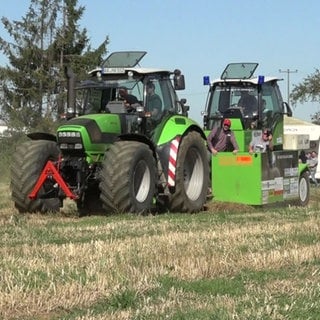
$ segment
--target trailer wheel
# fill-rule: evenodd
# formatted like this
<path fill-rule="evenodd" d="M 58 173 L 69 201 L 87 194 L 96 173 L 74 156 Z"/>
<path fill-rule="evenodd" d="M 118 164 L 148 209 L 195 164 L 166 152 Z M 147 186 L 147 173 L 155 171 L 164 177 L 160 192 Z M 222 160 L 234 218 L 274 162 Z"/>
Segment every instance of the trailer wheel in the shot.
<path fill-rule="evenodd" d="M 151 210 L 155 192 L 156 178 L 156 164 L 151 149 L 146 145 L 142 143 L 134 141 L 120 141 L 113 144 L 106 153 L 101 172 L 101 180 L 100 184 L 101 198 L 104 207 L 106 211 L 121 213 L 125 212 L 140 213 L 144 213 Z"/>
<path fill-rule="evenodd" d="M 43 213 L 50 212 L 58 212 L 60 208 L 60 200 L 56 198 L 43 199 L 39 198 L 35 200 L 31 200 L 28 196 L 33 189 L 42 171 L 48 160 L 54 161 L 58 159 L 59 151 L 55 142 L 43 140 L 31 140 L 19 145 L 12 159 L 11 172 L 11 181 L 10 185 L 12 198 L 15 206 L 20 213 L 30 213 L 39 211 Z M 38 196 L 44 193 L 51 188 L 51 185 L 44 184 L 40 190 Z"/>
<path fill-rule="evenodd" d="M 307 206 L 309 202 L 310 196 L 310 182 L 308 172 L 304 172 L 300 175 L 298 188 L 299 198 L 297 201 L 297 205 L 302 206 Z"/>
<path fill-rule="evenodd" d="M 190 132 L 183 138 L 180 146 L 178 152 L 176 170 L 176 181 L 175 192 L 170 195 L 169 204 L 169 210 L 175 212 L 197 212 L 203 209 L 206 199 L 209 182 L 209 164 L 207 158 L 207 149 L 204 140 L 198 132 Z"/>

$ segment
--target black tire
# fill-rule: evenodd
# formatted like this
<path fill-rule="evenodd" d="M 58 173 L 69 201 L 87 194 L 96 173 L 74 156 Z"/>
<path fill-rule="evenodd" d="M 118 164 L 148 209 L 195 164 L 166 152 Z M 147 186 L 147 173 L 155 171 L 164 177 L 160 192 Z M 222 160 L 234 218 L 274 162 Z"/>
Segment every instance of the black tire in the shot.
<path fill-rule="evenodd" d="M 309 176 L 308 172 L 304 172 L 300 175 L 299 179 L 299 183 L 298 188 L 299 198 L 296 202 L 297 205 L 302 206 L 307 206 L 309 202 L 310 196 L 310 183 Z"/>
<path fill-rule="evenodd" d="M 20 213 L 27 213 L 40 212 L 44 213 L 49 212 L 58 212 L 60 209 L 60 201 L 58 198 L 42 199 L 31 200 L 28 196 L 33 189 L 42 171 L 48 160 L 58 160 L 59 151 L 55 142 L 43 140 L 31 140 L 19 145 L 12 159 L 11 172 L 11 181 L 10 185 L 12 198 L 16 207 Z M 44 185 L 40 190 L 38 195 L 41 195 L 44 191 Z"/>
<path fill-rule="evenodd" d="M 107 212 L 112 212 L 121 213 L 125 212 L 140 213 L 151 211 L 153 202 L 153 198 L 155 194 L 156 176 L 156 163 L 151 150 L 147 145 L 134 141 L 120 141 L 113 144 L 106 153 L 101 172 L 101 180 L 100 185 L 101 199 L 104 207 Z"/>
<path fill-rule="evenodd" d="M 176 181 L 175 192 L 169 197 L 169 210 L 173 212 L 197 212 L 203 210 L 208 190 L 209 180 L 209 164 L 207 158 L 207 148 L 204 140 L 198 132 L 190 132 L 183 138 L 178 151 L 176 170 Z"/>

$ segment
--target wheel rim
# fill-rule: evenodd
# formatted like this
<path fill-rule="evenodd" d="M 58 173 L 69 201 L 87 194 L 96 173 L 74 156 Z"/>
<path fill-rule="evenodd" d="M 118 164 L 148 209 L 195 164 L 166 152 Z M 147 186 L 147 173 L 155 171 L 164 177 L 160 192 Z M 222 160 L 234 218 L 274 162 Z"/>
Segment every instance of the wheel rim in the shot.
<path fill-rule="evenodd" d="M 204 172 L 202 159 L 197 149 L 190 149 L 186 156 L 185 166 L 184 167 L 184 184 L 187 197 L 193 201 L 198 199 L 202 191 L 203 186 Z"/>
<path fill-rule="evenodd" d="M 308 194 L 308 187 L 306 179 L 303 176 L 300 180 L 299 185 L 299 196 L 301 201 L 304 202 L 306 201 Z"/>
<path fill-rule="evenodd" d="M 150 190 L 151 178 L 151 174 L 149 168 L 144 161 L 140 161 L 137 165 L 134 172 L 133 179 L 133 185 L 135 197 L 138 202 L 144 202 L 147 198 L 149 194 Z"/>

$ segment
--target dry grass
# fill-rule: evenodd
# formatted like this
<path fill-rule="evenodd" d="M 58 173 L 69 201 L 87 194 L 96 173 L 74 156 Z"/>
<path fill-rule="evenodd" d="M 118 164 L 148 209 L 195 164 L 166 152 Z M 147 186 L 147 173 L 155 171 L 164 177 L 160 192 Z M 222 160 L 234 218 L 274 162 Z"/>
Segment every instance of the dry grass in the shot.
<path fill-rule="evenodd" d="M 313 190 L 313 203 L 307 208 L 273 208 L 269 210 L 258 210 L 251 207 L 221 204 L 209 205 L 209 211 L 196 215 L 169 215 L 144 217 L 123 215 L 119 217 L 88 217 L 79 219 L 75 216 L 72 204 L 68 204 L 60 215 L 18 215 L 12 206 L 7 186 L 1 184 L 0 211 L 1 253 L 0 274 L 0 316 L 4 319 L 204 319 L 298 319 L 303 312 L 309 312 L 305 318 L 315 319 L 320 310 L 319 295 L 320 269 L 318 265 L 320 258 L 319 232 L 320 218 L 317 205 L 318 191 Z"/>

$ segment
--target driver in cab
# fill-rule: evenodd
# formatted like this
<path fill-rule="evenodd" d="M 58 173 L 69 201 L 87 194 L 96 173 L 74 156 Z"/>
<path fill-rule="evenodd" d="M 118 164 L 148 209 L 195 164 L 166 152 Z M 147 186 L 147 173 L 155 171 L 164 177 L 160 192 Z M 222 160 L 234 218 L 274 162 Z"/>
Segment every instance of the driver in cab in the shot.
<path fill-rule="evenodd" d="M 133 109 L 134 109 L 134 105 L 139 104 L 139 102 L 136 96 L 133 95 L 128 93 L 128 89 L 125 87 L 120 87 L 119 90 L 119 95 L 120 99 L 124 101 L 124 104 L 125 106 L 128 110 L 129 111 Z"/>
<path fill-rule="evenodd" d="M 255 113 L 257 112 L 258 103 L 256 97 L 252 95 L 247 91 L 241 91 L 241 96 L 238 102 L 238 106 L 241 107 L 245 116 L 251 116 Z"/>

